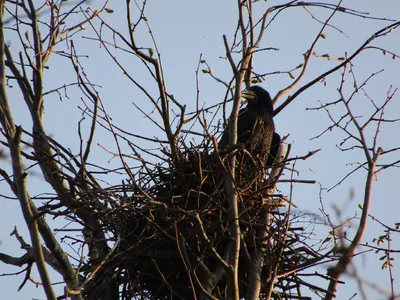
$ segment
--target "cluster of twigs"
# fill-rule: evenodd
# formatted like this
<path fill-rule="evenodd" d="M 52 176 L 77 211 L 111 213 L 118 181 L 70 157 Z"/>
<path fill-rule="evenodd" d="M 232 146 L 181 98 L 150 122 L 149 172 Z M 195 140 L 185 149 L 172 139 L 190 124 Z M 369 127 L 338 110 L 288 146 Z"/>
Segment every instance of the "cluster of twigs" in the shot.
<path fill-rule="evenodd" d="M 226 200 L 225 178 L 228 174 L 224 165 L 228 150 L 220 153 L 215 149 L 211 138 L 206 138 L 200 145 L 187 147 L 182 143 L 179 149 L 181 159 L 179 169 L 167 155 L 166 163 L 150 168 L 145 161 L 142 168 L 134 175 L 135 181 L 129 180 L 123 184 L 102 189 L 95 188 L 75 193 L 80 204 L 93 212 L 93 216 L 99 220 L 104 234 L 109 237 L 107 243 L 113 247 L 103 256 L 104 241 L 99 241 L 91 228 L 87 227 L 83 230 L 85 239 L 80 246 L 88 245 L 90 258 L 81 264 L 81 282 L 87 282 L 84 292 L 92 298 L 102 293 L 105 284 L 114 281 L 122 288 L 122 300 L 138 296 L 154 299 L 189 299 L 204 292 L 205 277 L 215 273 L 216 266 L 224 263 L 224 254 L 231 240 L 229 232 L 229 206 Z M 302 299 L 300 285 L 314 286 L 301 279 L 299 271 L 327 258 L 305 244 L 305 228 L 293 225 L 297 219 L 287 208 L 281 213 L 277 207 L 285 205 L 284 196 L 267 193 L 275 185 L 278 178 L 268 178 L 266 169 L 261 167 L 256 158 L 239 148 L 237 158 L 240 167 L 235 179 L 240 197 L 240 222 L 243 246 L 240 254 L 239 283 L 241 297 L 246 297 L 250 265 L 245 261 L 253 259 L 253 253 L 261 253 L 263 260 L 261 275 L 262 285 L 260 294 L 266 294 L 271 287 L 275 296 L 288 299 Z M 225 298 L 226 277 L 222 275 L 210 296 L 218 299 Z M 260 229 L 267 233 L 262 238 L 258 233 Z M 285 162 L 281 162 L 279 169 L 284 168 Z M 72 210 L 69 217 L 74 219 Z"/>

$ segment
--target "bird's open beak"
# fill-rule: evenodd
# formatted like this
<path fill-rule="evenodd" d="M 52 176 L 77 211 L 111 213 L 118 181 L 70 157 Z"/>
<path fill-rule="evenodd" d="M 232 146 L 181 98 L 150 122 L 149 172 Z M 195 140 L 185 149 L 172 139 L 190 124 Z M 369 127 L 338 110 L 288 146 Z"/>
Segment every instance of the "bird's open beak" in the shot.
<path fill-rule="evenodd" d="M 253 91 L 251 91 L 247 89 L 245 90 L 243 90 L 241 94 L 243 98 L 244 98 L 249 101 L 250 101 L 257 98 L 257 96 L 255 92 Z"/>

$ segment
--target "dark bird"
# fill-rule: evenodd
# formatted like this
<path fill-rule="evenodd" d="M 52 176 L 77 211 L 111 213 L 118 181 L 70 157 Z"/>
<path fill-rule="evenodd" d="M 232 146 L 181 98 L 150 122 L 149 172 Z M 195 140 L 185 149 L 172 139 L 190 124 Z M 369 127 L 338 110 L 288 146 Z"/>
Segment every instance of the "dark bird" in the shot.
<path fill-rule="evenodd" d="M 259 156 L 268 168 L 272 166 L 278 154 L 281 138 L 275 131 L 275 126 L 273 120 L 273 106 L 271 98 L 268 92 L 260 86 L 253 86 L 242 92 L 242 97 L 248 101 L 247 106 L 239 111 L 238 122 L 238 144 L 244 144 L 245 148 L 254 156 Z M 229 143 L 229 126 L 227 126 L 220 141 L 219 146 L 223 150 Z"/>

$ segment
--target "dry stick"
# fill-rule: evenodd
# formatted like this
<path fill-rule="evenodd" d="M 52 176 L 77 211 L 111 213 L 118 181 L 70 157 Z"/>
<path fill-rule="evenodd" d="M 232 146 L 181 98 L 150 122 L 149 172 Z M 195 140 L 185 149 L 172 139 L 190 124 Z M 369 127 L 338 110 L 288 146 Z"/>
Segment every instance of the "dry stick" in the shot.
<path fill-rule="evenodd" d="M 104 256 L 99 264 L 92 269 L 90 275 L 86 278 L 84 282 L 82 282 L 78 291 L 74 291 L 67 288 L 67 291 L 71 294 L 80 293 L 80 289 L 81 291 L 85 286 L 95 275 L 107 261 L 115 250 L 118 248 L 120 241 L 119 237 L 118 239 L 115 243 L 112 249 L 110 249 L 108 253 Z"/>
<path fill-rule="evenodd" d="M 129 28 L 130 36 L 130 46 L 135 52 L 139 57 L 143 59 L 154 67 L 155 71 L 155 77 L 157 84 L 160 96 L 162 112 L 161 116 L 163 120 L 165 132 L 170 143 L 172 157 L 174 165 L 179 171 L 180 167 L 180 154 L 179 150 L 177 146 L 177 136 L 179 133 L 179 129 L 183 124 L 178 125 L 177 131 L 174 133 L 172 132 L 170 120 L 170 110 L 168 96 L 166 93 L 166 89 L 160 55 L 154 37 L 144 16 L 142 10 L 142 15 L 141 19 L 145 22 L 149 30 L 150 35 L 153 41 L 153 45 L 155 46 L 158 58 L 158 60 L 149 55 L 147 55 L 137 46 L 134 31 Z M 129 3 L 131 1 L 127 1 L 127 16 L 128 26 L 132 25 L 131 19 Z M 178 105 L 181 110 L 182 118 L 184 117 L 184 107 Z"/>
<path fill-rule="evenodd" d="M 95 17 L 101 14 L 106 8 L 110 0 L 106 0 L 101 8 L 93 13 L 89 18 L 87 18 L 81 22 L 65 29 L 60 32 L 60 35 L 66 35 L 70 32 L 76 29 L 80 28 L 84 25 L 89 22 Z M 56 32 L 60 30 L 60 27 L 63 27 L 65 24 L 66 18 L 72 14 L 79 8 L 80 8 L 83 3 L 87 0 L 83 0 L 79 2 L 74 6 L 66 13 L 64 15 L 62 19 L 58 22 L 57 26 L 54 31 Z"/>
<path fill-rule="evenodd" d="M 189 256 L 186 249 L 186 245 L 187 243 L 184 237 L 180 234 L 182 238 L 183 242 L 181 243 L 179 242 L 178 231 L 177 227 L 175 224 L 176 230 L 176 236 L 178 248 L 179 251 L 186 269 L 188 273 L 191 283 L 194 295 L 194 299 L 197 299 L 195 292 L 195 291 L 192 280 L 192 275 L 194 276 L 195 282 L 202 292 L 201 296 L 200 294 L 201 299 L 209 299 L 215 300 L 219 299 L 215 297 L 211 294 L 204 288 L 203 284 L 198 277 L 190 262 Z M 203 264 L 203 272 L 204 270 L 207 274 L 211 274 L 208 268 Z"/>
<path fill-rule="evenodd" d="M 94 109 L 93 108 L 92 124 L 91 124 L 89 136 L 84 154 L 81 158 L 82 163 L 80 172 L 81 170 L 82 172 L 85 167 L 86 163 L 90 153 L 91 147 L 94 137 L 95 130 L 97 122 L 98 110 L 98 99 L 97 95 L 88 88 L 84 81 L 77 65 L 74 60 L 74 56 L 77 58 L 75 51 L 74 45 L 72 39 L 71 41 L 71 61 L 74 67 L 74 69 L 77 75 L 80 82 L 79 86 L 83 86 L 83 87 L 90 96 L 92 100 Z M 86 77 L 85 73 L 83 75 Z"/>
<path fill-rule="evenodd" d="M 213 254 L 216 259 L 227 272 L 229 270 L 229 266 L 226 262 L 219 254 L 213 245 L 211 241 L 207 235 L 204 228 L 203 223 L 200 218 L 198 213 L 194 213 L 193 215 L 195 220 L 200 228 L 200 232 L 199 230 L 201 237 L 206 241 L 208 248 L 209 246 Z"/>
<path fill-rule="evenodd" d="M 46 265 L 44 260 L 43 251 L 38 230 L 38 222 L 39 222 L 35 213 L 36 209 L 27 192 L 27 188 L 26 183 L 27 173 L 24 172 L 24 168 L 22 164 L 20 144 L 21 132 L 21 127 L 17 127 L 16 128 L 10 115 L 7 121 L 11 121 L 10 125 L 14 125 L 14 131 L 7 128 L 5 122 L 2 122 L 3 127 L 8 137 L 8 142 L 12 161 L 15 190 L 19 199 L 24 217 L 29 230 L 33 246 L 33 252 L 46 295 L 50 299 L 55 299 L 55 295 L 51 285 L 51 281 L 48 275 Z M 8 106 L 5 90 L 1 87 L 0 90 L 0 96 L 3 100 L 0 104 L 2 106 L 1 110 L 1 120 L 3 117 L 3 113 L 9 114 L 10 113 Z M 1 46 L 1 40 L 0 42 L 0 48 Z"/>
<path fill-rule="evenodd" d="M 239 23 L 239 26 L 242 38 L 242 61 L 245 62 L 248 54 L 248 44 L 246 30 L 244 22 L 243 10 L 242 8 L 244 5 L 242 5 L 242 1 L 238 0 Z M 247 88 L 248 88 L 250 84 L 251 72 L 251 68 L 252 56 L 249 56 L 248 64 L 247 65 L 243 65 L 241 66 L 245 68 L 245 70 L 243 78 L 245 82 Z M 248 14 L 250 20 L 252 14 Z M 251 45 L 253 44 L 251 39 Z M 244 0 L 243 3 L 244 4 Z"/>
<path fill-rule="evenodd" d="M 154 105 L 159 112 L 163 120 L 164 130 L 167 136 L 171 150 L 173 161 L 176 168 L 180 169 L 180 153 L 177 146 L 177 136 L 183 124 L 182 120 L 177 127 L 177 131 L 173 133 L 171 128 L 170 119 L 169 99 L 167 94 L 166 89 L 160 56 L 157 49 L 158 60 L 149 55 L 147 55 L 137 46 L 134 31 L 129 27 L 130 37 L 130 42 L 119 32 L 112 29 L 98 14 L 97 16 L 104 25 L 121 38 L 135 53 L 144 63 L 155 80 L 157 84 L 161 102 L 161 109 L 144 88 L 131 77 L 128 74 L 122 66 L 110 52 L 106 44 L 102 40 L 100 35 L 94 28 L 91 22 L 89 22 L 97 35 L 100 41 L 116 64 L 123 70 L 125 75 L 140 89 L 144 92 Z M 127 21 L 128 26 L 131 26 L 130 1 L 127 1 Z M 181 105 L 172 99 L 172 100 L 181 110 L 183 119 L 185 107 Z M 155 40 L 150 30 L 151 37 L 156 48 Z M 153 66 L 155 73 L 152 72 L 148 64 Z M 146 18 L 141 17 L 142 21 Z"/>
<path fill-rule="evenodd" d="M 29 0 L 30 13 L 32 22 L 31 24 L 33 33 L 35 58 L 36 62 L 35 63 L 35 67 L 34 71 L 35 75 L 33 85 L 34 83 L 34 91 L 35 99 L 33 102 L 33 106 L 30 110 L 34 110 L 42 116 L 43 112 L 43 94 L 42 96 L 43 91 L 42 86 L 43 88 L 43 67 L 44 63 L 42 54 L 43 50 L 42 45 L 40 32 L 38 22 L 36 11 L 32 0 Z"/>
<path fill-rule="evenodd" d="M 25 173 L 22 161 L 20 145 L 21 137 L 21 128 L 15 126 L 9 105 L 6 90 L 4 50 L 5 49 L 4 40 L 4 26 L 3 22 L 5 5 L 5 0 L 0 0 L 0 80 L 0 121 L 6 134 L 10 150 L 10 154 L 12 161 L 14 180 L 19 200 L 25 221 L 28 227 L 32 242 L 34 255 L 40 276 L 43 283 L 45 292 L 48 299 L 56 299 L 56 296 L 52 287 L 51 282 L 44 259 L 39 233 L 37 225 L 37 221 L 31 209 L 32 202 L 31 204 L 27 191 L 27 186 L 26 182 L 27 174 Z"/>
<path fill-rule="evenodd" d="M 126 77 L 136 86 L 141 90 L 152 103 L 159 114 L 162 115 L 162 112 L 158 105 L 156 100 L 150 95 L 148 91 L 135 80 L 117 59 L 111 52 L 106 41 L 103 40 L 100 34 L 96 29 L 94 25 L 90 21 L 89 23 L 97 36 L 97 38 L 111 58 L 121 70 Z M 116 31 L 112 28 L 99 16 L 98 17 L 104 26 L 106 27 L 119 37 L 120 37 L 122 41 L 134 51 L 130 45 L 130 44 L 120 32 Z M 145 64 L 149 71 L 152 77 L 155 78 L 155 74 L 149 69 L 148 65 Z M 114 45 L 109 46 L 120 48 L 118 46 Z M 133 51 L 132 54 L 136 55 Z"/>
<path fill-rule="evenodd" d="M 391 243 L 390 232 L 388 232 L 387 235 L 388 236 L 387 240 L 388 244 L 388 248 L 386 253 L 387 259 L 386 263 L 388 268 L 390 280 L 391 291 L 391 295 L 392 299 L 395 299 L 394 282 L 393 272 L 392 268 L 394 267 L 391 260 L 395 258 L 391 258 Z"/>
<path fill-rule="evenodd" d="M 289 206 L 288 211 L 285 218 L 286 218 L 286 224 L 283 235 L 283 241 L 278 251 L 278 255 L 275 258 L 271 276 L 270 280 L 267 284 L 267 294 L 265 298 L 270 299 L 273 292 L 274 287 L 277 276 L 278 268 L 281 257 L 285 248 L 285 244 L 287 236 L 287 233 L 290 225 L 289 218 L 291 210 L 291 205 L 289 202 Z M 290 202 L 293 198 L 293 184 L 291 184 L 290 187 Z M 293 181 L 293 177 L 294 173 L 292 170 L 291 174 L 291 178 Z M 294 171 L 295 167 L 296 160 L 293 164 L 293 169 Z"/>
<path fill-rule="evenodd" d="M 47 212 L 45 211 L 39 212 L 36 207 L 33 203 L 31 198 L 29 197 L 33 214 L 36 218 L 38 223 L 39 230 L 50 252 L 47 249 L 42 247 L 44 254 L 44 258 L 46 262 L 62 275 L 70 290 L 74 290 L 78 291 L 79 283 L 77 279 L 77 274 L 62 249 L 52 232 L 47 223 L 40 217 L 42 213 Z M 17 196 L 17 191 L 14 184 L 10 181 L 12 190 Z M 81 296 L 75 293 L 74 299 L 81 299 Z M 16 230 L 14 231 L 18 239 L 18 234 Z M 19 240 L 22 238 L 19 236 Z"/>
<path fill-rule="evenodd" d="M 249 256 L 249 260 L 248 265 L 251 266 L 248 279 L 248 288 L 247 292 L 246 299 L 253 299 L 255 300 L 259 298 L 261 287 L 261 272 L 264 266 L 264 261 L 263 251 L 261 245 L 257 246 L 255 242 L 254 248 L 253 259 L 251 259 L 251 254 L 246 254 L 246 256 Z M 279 178 L 284 168 L 283 162 L 286 162 L 288 156 L 290 152 L 290 144 L 289 146 L 284 159 L 282 159 L 283 150 L 283 146 L 280 146 L 277 158 L 278 157 L 281 160 L 276 162 L 274 167 L 269 175 L 268 182 L 269 184 L 273 184 L 272 188 L 268 189 L 268 198 L 272 197 L 272 195 L 275 191 L 277 182 L 276 179 Z M 261 228 L 256 229 L 256 236 L 258 240 L 266 240 L 269 227 L 271 223 L 271 214 L 268 210 L 263 217 L 265 225 Z M 266 202 L 263 196 L 263 203 L 267 206 Z M 244 248 L 247 250 L 247 247 Z"/>
<path fill-rule="evenodd" d="M 197 298 L 193 281 L 192 276 L 191 266 L 188 266 L 189 262 L 189 260 L 184 244 L 185 242 L 180 243 L 179 238 L 179 236 L 177 223 L 175 220 L 175 233 L 176 237 L 175 238 L 177 246 L 178 251 L 181 257 L 181 259 L 183 263 L 189 278 L 191 287 L 193 292 L 193 296 L 195 300 L 197 300 Z M 182 247 L 184 251 L 181 250 L 181 245 L 184 247 Z"/>
<path fill-rule="evenodd" d="M 274 96 L 273 102 L 274 104 L 285 94 L 289 92 L 300 82 L 304 75 L 310 60 L 311 55 L 316 44 L 324 30 L 327 26 L 329 22 L 337 12 L 340 5 L 343 0 L 341 0 L 337 5 L 335 9 L 327 19 L 320 30 L 307 53 L 305 55 L 304 63 L 300 74 L 293 83 L 292 83 L 287 87 L 279 91 L 275 97 Z M 274 112 L 274 115 L 277 115 L 283 107 L 282 108 L 283 103 L 281 106 L 277 108 Z"/>
<path fill-rule="evenodd" d="M 286 100 L 274 111 L 274 115 L 278 114 L 298 96 L 307 89 L 325 77 L 329 75 L 338 70 L 353 60 L 360 52 L 364 50 L 366 46 L 372 42 L 375 39 L 389 33 L 400 25 L 400 21 L 387 26 L 376 32 L 366 41 L 348 58 L 340 64 L 324 73 L 319 76 L 302 87 Z"/>
<path fill-rule="evenodd" d="M 342 100 L 351 118 L 353 123 L 358 131 L 367 161 L 368 165 L 368 172 L 365 187 L 363 206 L 361 218 L 356 234 L 349 247 L 344 252 L 335 266 L 329 270 L 329 274 L 332 278 L 328 287 L 328 294 L 325 299 L 329 300 L 333 299 L 337 289 L 338 281 L 352 260 L 356 250 L 360 243 L 366 229 L 372 195 L 372 188 L 375 177 L 375 168 L 381 153 L 381 148 L 378 148 L 377 152 L 371 157 L 364 135 L 363 130 L 358 123 L 350 110 L 350 108 L 342 96 Z"/>
<path fill-rule="evenodd" d="M 178 294 L 174 292 L 172 287 L 170 285 L 162 272 L 159 267 L 155 259 L 152 259 L 151 261 L 153 265 L 154 265 L 161 277 L 163 282 L 164 282 L 165 286 L 167 287 L 171 294 L 172 296 L 172 294 L 176 297 L 180 299 L 185 300 L 185 299 Z"/>
<path fill-rule="evenodd" d="M 42 42 L 40 39 L 40 34 L 38 24 L 38 20 L 36 16 L 32 16 L 32 30 L 34 31 L 35 45 L 35 58 L 36 64 L 30 61 L 31 67 L 34 72 L 34 92 L 31 88 L 25 72 L 23 77 L 15 66 L 8 48 L 5 49 L 8 60 L 8 65 L 10 69 L 17 78 L 26 103 L 29 108 L 34 126 L 34 132 L 35 136 L 34 141 L 35 152 L 39 157 L 44 156 L 47 161 L 40 161 L 40 165 L 45 178 L 52 186 L 56 191 L 60 198 L 62 203 L 68 207 L 77 209 L 76 214 L 93 228 L 97 228 L 97 220 L 91 217 L 91 213 L 85 208 L 81 208 L 78 203 L 71 198 L 67 189 L 64 183 L 62 174 L 53 158 L 49 141 L 44 131 L 42 118 L 43 114 L 43 97 L 40 85 L 42 79 L 45 56 L 42 57 Z M 73 290 L 78 290 L 78 283 L 75 272 L 55 238 L 50 229 L 42 218 L 37 218 L 40 232 L 47 245 L 62 268 L 63 272 L 62 274 L 69 288 Z M 30 1 L 31 13 L 35 13 L 32 0 Z M 36 214 L 36 207 L 31 205 L 32 211 Z M 76 299 L 81 299 L 80 295 L 72 297 Z"/>
<path fill-rule="evenodd" d="M 239 298 L 238 273 L 241 235 L 239 220 L 238 197 L 234 182 L 236 167 L 235 153 L 230 153 L 228 158 L 229 166 L 226 178 L 227 198 L 230 208 L 229 219 L 231 223 L 229 227 L 232 241 L 229 244 L 227 250 L 229 254 L 228 257 L 228 262 L 230 266 L 227 278 L 227 299 L 238 300 Z M 228 42 L 225 34 L 223 37 L 226 53 L 234 74 L 236 84 L 235 89 L 235 97 L 231 116 L 229 142 L 230 146 L 235 145 L 237 141 L 237 128 L 238 114 L 240 106 L 241 87 L 242 85 L 243 73 L 237 69 L 230 52 Z"/>

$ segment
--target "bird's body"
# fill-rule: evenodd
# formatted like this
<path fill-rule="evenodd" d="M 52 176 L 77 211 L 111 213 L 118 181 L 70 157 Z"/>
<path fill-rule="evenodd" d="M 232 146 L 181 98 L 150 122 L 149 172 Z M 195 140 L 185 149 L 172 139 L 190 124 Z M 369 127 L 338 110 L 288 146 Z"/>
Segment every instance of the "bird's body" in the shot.
<path fill-rule="evenodd" d="M 273 119 L 273 108 L 272 101 L 268 92 L 259 86 L 253 86 L 242 93 L 243 98 L 247 99 L 248 103 L 246 108 L 240 110 L 238 118 L 238 139 L 237 143 L 244 144 L 245 148 L 251 155 L 259 157 L 266 167 L 271 167 L 275 160 L 279 150 L 280 142 L 280 137 L 275 131 L 275 127 Z M 219 144 L 220 148 L 225 148 L 229 143 L 229 125 L 223 134 Z"/>

